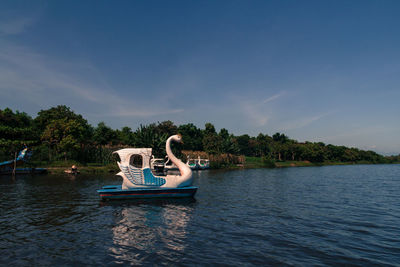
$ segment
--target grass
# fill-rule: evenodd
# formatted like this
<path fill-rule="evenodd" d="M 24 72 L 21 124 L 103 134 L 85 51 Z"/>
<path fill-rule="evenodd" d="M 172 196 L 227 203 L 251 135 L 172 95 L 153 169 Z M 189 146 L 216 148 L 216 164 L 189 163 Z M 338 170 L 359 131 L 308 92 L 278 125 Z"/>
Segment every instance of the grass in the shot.
<path fill-rule="evenodd" d="M 87 166 L 79 167 L 78 165 L 78 169 L 80 173 L 81 174 L 92 174 L 111 173 L 116 173 L 120 171 L 113 166 L 105 165 L 107 166 Z M 55 174 L 64 174 L 64 170 L 68 169 L 70 168 L 62 167 L 47 167 L 48 173 Z"/>
<path fill-rule="evenodd" d="M 55 161 L 50 163 L 48 162 L 32 162 L 28 164 L 25 164 L 25 167 L 36 167 L 45 168 L 49 171 L 47 173 L 58 174 L 64 173 L 64 170 L 70 169 L 72 165 L 76 165 L 80 173 L 85 174 L 108 173 L 118 173 L 119 169 L 116 163 L 112 163 L 104 165 L 97 163 L 89 163 L 84 165 L 74 161 Z"/>
<path fill-rule="evenodd" d="M 246 157 L 245 163 L 244 164 L 244 168 L 272 168 L 276 167 L 276 163 L 272 160 L 267 159 L 258 157 Z"/>

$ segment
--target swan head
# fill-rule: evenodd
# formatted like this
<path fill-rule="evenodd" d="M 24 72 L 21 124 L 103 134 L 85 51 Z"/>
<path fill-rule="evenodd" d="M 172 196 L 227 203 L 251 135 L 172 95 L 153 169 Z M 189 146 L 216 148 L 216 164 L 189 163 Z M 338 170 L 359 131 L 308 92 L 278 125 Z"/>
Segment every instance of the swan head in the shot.
<path fill-rule="evenodd" d="M 182 135 L 180 134 L 175 135 L 171 136 L 171 139 L 176 142 L 181 143 L 182 143 Z"/>

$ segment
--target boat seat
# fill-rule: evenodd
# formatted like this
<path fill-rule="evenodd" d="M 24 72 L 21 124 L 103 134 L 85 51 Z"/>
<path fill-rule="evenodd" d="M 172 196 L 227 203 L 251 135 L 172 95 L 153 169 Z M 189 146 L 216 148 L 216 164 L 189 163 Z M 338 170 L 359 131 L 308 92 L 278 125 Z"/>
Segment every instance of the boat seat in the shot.
<path fill-rule="evenodd" d="M 118 164 L 121 170 L 129 181 L 136 185 L 157 186 L 161 186 L 165 184 L 166 180 L 163 178 L 154 176 L 151 171 L 150 168 L 145 168 L 143 169 L 134 167 L 130 165 L 129 166 L 125 166 L 119 163 Z"/>

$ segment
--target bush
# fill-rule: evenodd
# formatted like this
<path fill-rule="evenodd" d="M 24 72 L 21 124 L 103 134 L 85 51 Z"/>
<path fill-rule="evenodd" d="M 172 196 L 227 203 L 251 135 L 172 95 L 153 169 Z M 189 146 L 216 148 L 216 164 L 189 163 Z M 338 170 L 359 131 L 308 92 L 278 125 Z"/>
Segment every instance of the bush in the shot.
<path fill-rule="evenodd" d="M 265 167 L 270 168 L 275 168 L 276 166 L 275 161 L 269 157 L 262 157 L 262 162 Z"/>

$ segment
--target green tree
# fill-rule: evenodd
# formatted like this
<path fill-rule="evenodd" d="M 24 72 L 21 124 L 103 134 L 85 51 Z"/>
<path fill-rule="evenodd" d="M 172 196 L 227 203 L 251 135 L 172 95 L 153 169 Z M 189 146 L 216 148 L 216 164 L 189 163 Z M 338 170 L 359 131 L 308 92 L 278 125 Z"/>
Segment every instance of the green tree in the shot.
<path fill-rule="evenodd" d="M 109 145 L 114 144 L 116 143 L 117 135 L 115 131 L 109 127 L 103 122 L 100 122 L 94 130 L 94 132 L 93 139 L 96 144 L 104 146 L 105 145 Z"/>
<path fill-rule="evenodd" d="M 160 123 L 159 122 L 157 126 L 156 124 L 155 130 L 159 135 L 163 135 L 165 134 L 169 136 L 170 136 L 174 135 L 178 133 L 178 128 L 172 121 L 168 120 L 169 121 L 164 121 Z"/>
<path fill-rule="evenodd" d="M 19 151 L 26 145 L 31 147 L 39 142 L 39 135 L 33 127 L 33 121 L 30 116 L 23 112 L 16 111 L 15 114 L 11 109 L 7 108 L 0 111 L 0 160 L 8 160 L 16 155 L 14 153 Z"/>
<path fill-rule="evenodd" d="M 272 144 L 273 140 L 270 136 L 260 133 L 256 138 L 257 144 L 256 142 L 256 147 L 255 152 L 256 150 L 256 156 L 263 157 L 269 155 L 271 155 L 270 154 L 272 150 Z"/>
<path fill-rule="evenodd" d="M 184 150 L 202 151 L 203 149 L 203 144 L 202 142 L 203 138 L 203 134 L 201 129 L 197 128 L 194 124 L 190 123 L 186 124 L 183 124 L 178 127 L 178 131 L 182 136 L 183 140 L 183 144 L 182 146 Z"/>
<path fill-rule="evenodd" d="M 240 154 L 248 156 L 251 156 L 251 150 L 249 146 L 250 136 L 246 134 L 236 137 L 237 145 L 238 143 L 239 152 Z"/>
<path fill-rule="evenodd" d="M 139 147 L 152 148 L 153 150 L 153 154 L 157 157 L 162 157 L 166 155 L 165 147 L 165 143 L 168 137 L 169 137 L 167 133 L 161 133 L 161 132 L 157 130 L 157 126 L 155 124 L 151 124 L 149 125 L 140 125 L 140 127 L 135 131 L 134 136 L 134 143 Z"/>
<path fill-rule="evenodd" d="M 216 132 L 214 125 L 210 123 L 206 123 L 205 125 L 205 129 L 203 133 L 203 147 L 205 151 L 211 154 L 217 154 L 221 153 L 222 149 L 222 139 Z"/>
<path fill-rule="evenodd" d="M 37 128 L 41 131 L 43 131 L 51 121 L 56 120 L 62 119 L 75 120 L 79 122 L 80 124 L 84 125 L 88 125 L 87 120 L 85 120 L 82 116 L 82 115 L 74 113 L 70 108 L 64 105 L 58 105 L 57 107 L 53 107 L 49 109 L 38 112 L 38 116 L 34 119 L 34 122 Z"/>
<path fill-rule="evenodd" d="M 116 130 L 116 134 L 118 142 L 124 145 L 135 146 L 134 139 L 134 133 L 133 133 L 131 128 L 125 126 L 120 130 Z"/>
<path fill-rule="evenodd" d="M 239 153 L 239 147 L 237 142 L 236 141 L 235 137 L 231 134 L 229 134 L 228 130 L 224 128 L 222 128 L 218 134 L 221 139 L 221 151 L 222 153 L 237 154 Z"/>
<path fill-rule="evenodd" d="M 61 119 L 54 119 L 49 122 L 46 127 L 41 136 L 42 141 L 46 142 L 49 146 L 50 149 L 55 149 L 55 150 L 59 160 L 61 156 L 72 158 L 77 157 L 79 153 L 82 146 L 87 142 L 86 138 L 88 125 L 83 124 L 79 121 L 71 119 L 65 118 Z"/>
<path fill-rule="evenodd" d="M 47 150 L 48 154 L 48 159 L 52 160 L 52 154 L 55 150 L 55 159 L 70 158 L 84 160 L 82 151 L 84 151 L 85 147 L 90 144 L 93 131 L 92 127 L 88 124 L 87 120 L 82 117 L 82 115 L 76 114 L 68 107 L 64 105 L 59 105 L 59 106 L 51 108 L 47 110 L 41 110 L 38 115 L 34 120 L 35 129 L 40 133 L 40 138 L 45 143 L 38 148 L 39 151 L 43 151 Z"/>
<path fill-rule="evenodd" d="M 275 155 L 276 159 L 280 161 L 284 159 L 285 153 L 288 153 L 288 147 L 287 143 L 289 142 L 289 138 L 284 134 L 277 132 L 272 137 L 273 141 L 271 148 L 273 154 Z"/>
<path fill-rule="evenodd" d="M 276 133 L 275 133 L 272 137 L 275 142 L 285 143 L 290 140 L 289 139 L 285 134 L 282 134 L 278 132 Z"/>

